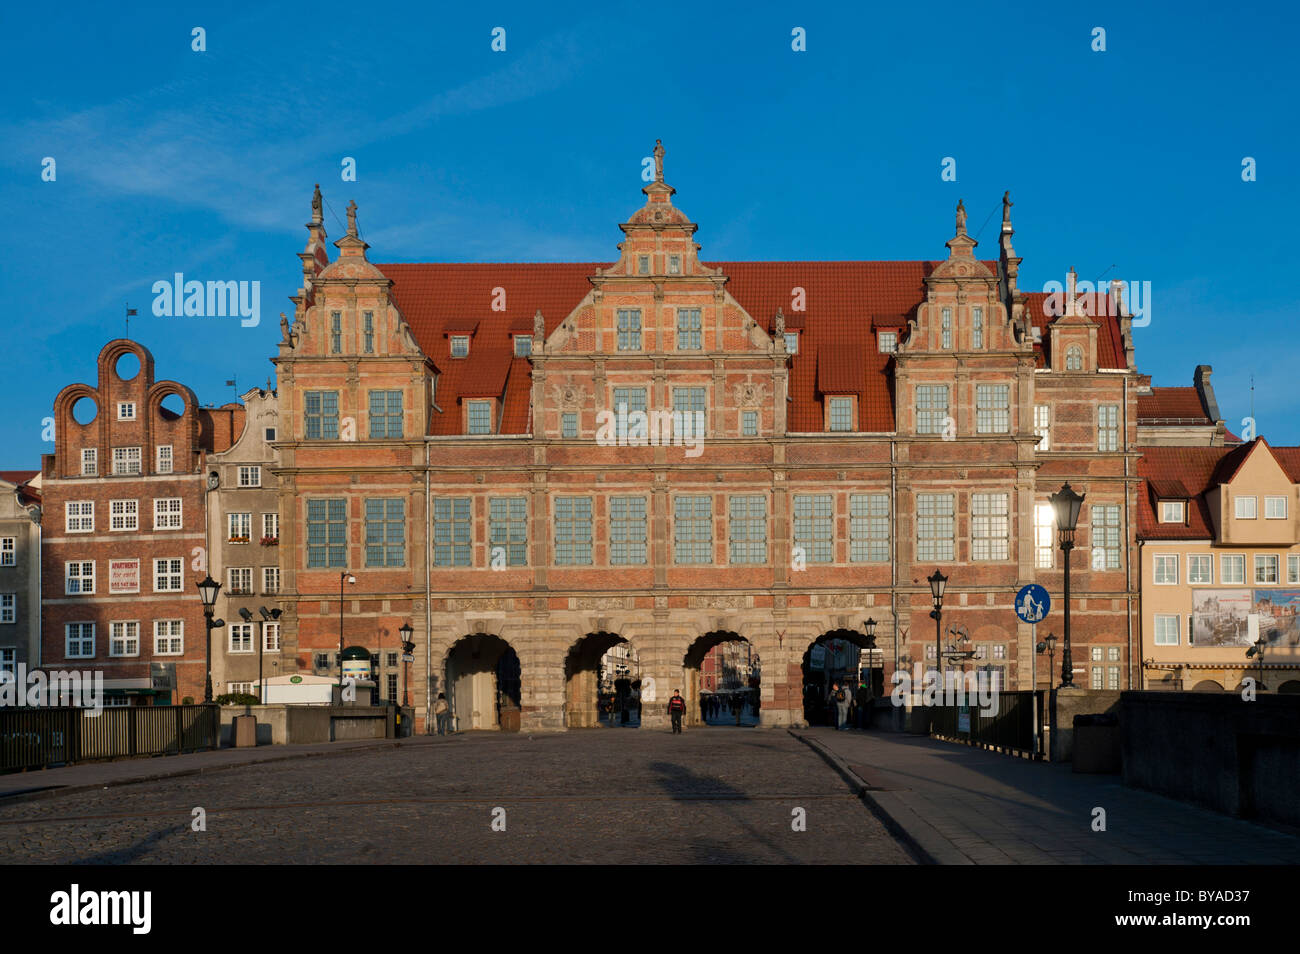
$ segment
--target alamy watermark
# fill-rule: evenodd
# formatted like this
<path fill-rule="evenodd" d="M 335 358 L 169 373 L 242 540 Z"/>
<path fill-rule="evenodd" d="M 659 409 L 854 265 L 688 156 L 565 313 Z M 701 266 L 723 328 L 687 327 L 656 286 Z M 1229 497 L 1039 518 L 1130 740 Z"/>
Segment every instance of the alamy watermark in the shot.
<path fill-rule="evenodd" d="M 916 704 L 914 696 L 920 695 L 920 704 L 926 706 L 978 706 L 981 714 L 987 716 L 997 714 L 1000 680 L 996 674 L 983 671 L 956 672 L 951 670 L 943 674 L 942 686 L 939 672 L 933 669 L 923 672 L 919 662 L 914 665 L 914 674 L 909 674 L 906 669 L 899 669 L 891 676 L 895 687 L 891 693 L 892 705 L 902 707 L 910 701 Z M 915 686 L 922 686 L 918 693 Z"/>
<path fill-rule="evenodd" d="M 681 446 L 686 448 L 685 457 L 694 458 L 702 455 L 705 429 L 705 415 L 703 411 L 628 411 L 626 404 L 620 403 L 615 410 L 600 410 L 596 416 L 596 443 L 601 446 Z"/>
<path fill-rule="evenodd" d="M 155 296 L 152 307 L 154 315 L 160 317 L 241 317 L 242 327 L 257 327 L 260 322 L 260 281 L 209 281 L 185 280 L 183 273 L 175 273 L 172 281 L 160 280 L 154 283 L 151 290 Z"/>
<path fill-rule="evenodd" d="M 87 709 L 87 715 L 97 716 L 103 711 L 104 693 L 102 671 L 47 671 L 39 669 L 29 670 L 25 663 L 19 663 L 14 672 L 0 670 L 0 708 L 72 706 Z"/>

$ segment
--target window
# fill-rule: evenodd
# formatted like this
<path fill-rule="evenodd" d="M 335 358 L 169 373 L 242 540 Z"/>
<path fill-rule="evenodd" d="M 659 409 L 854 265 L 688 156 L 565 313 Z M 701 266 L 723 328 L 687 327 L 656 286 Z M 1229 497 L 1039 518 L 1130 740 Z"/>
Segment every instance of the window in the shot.
<path fill-rule="evenodd" d="M 264 429 L 264 438 L 265 442 L 270 443 L 274 442 L 276 439 L 276 428 L 272 427 L 268 427 Z"/>
<path fill-rule="evenodd" d="M 1040 438 L 1035 450 L 1044 451 L 1050 450 L 1050 405 L 1034 405 L 1034 434 Z"/>
<path fill-rule="evenodd" d="M 173 456 L 172 445 L 158 445 L 156 448 L 156 472 L 159 474 L 169 474 L 173 472 Z"/>
<path fill-rule="evenodd" d="M 16 537 L 4 537 L 0 539 L 0 566 L 12 566 L 16 565 Z"/>
<path fill-rule="evenodd" d="M 952 313 L 951 308 L 943 308 L 941 314 L 941 349 L 952 349 Z"/>
<path fill-rule="evenodd" d="M 398 438 L 403 437 L 403 395 L 401 390 L 372 390 L 368 392 L 369 410 L 369 437 L 373 439 Z"/>
<path fill-rule="evenodd" d="M 853 399 L 849 397 L 831 397 L 829 411 L 831 431 L 853 431 Z"/>
<path fill-rule="evenodd" d="M 647 559 L 646 500 L 642 497 L 610 497 L 610 564 L 615 565 L 645 565 Z"/>
<path fill-rule="evenodd" d="M 561 417 L 562 437 L 566 439 L 574 439 L 578 437 L 578 416 L 576 412 L 563 412 Z"/>
<path fill-rule="evenodd" d="M 955 560 L 955 543 L 954 494 L 917 494 L 917 560 L 926 562 Z"/>
<path fill-rule="evenodd" d="M 1118 661 L 1120 658 L 1120 652 L 1119 647 L 1113 646 L 1107 647 L 1106 656 L 1108 661 Z"/>
<path fill-rule="evenodd" d="M 742 435 L 748 437 L 753 437 L 758 436 L 758 411 L 747 410 L 742 412 Z"/>
<path fill-rule="evenodd" d="M 993 646 L 993 658 L 998 659 L 1006 659 L 1006 650 L 1007 648 L 1005 644 L 997 644 Z"/>
<path fill-rule="evenodd" d="M 65 529 L 67 533 L 90 532 L 94 530 L 94 501 L 70 501 L 65 503 Z"/>
<path fill-rule="evenodd" d="M 396 700 L 398 693 L 398 673 L 388 673 L 386 677 L 387 689 L 388 699 Z"/>
<path fill-rule="evenodd" d="M 1009 558 L 1009 533 L 1008 494 L 973 494 L 971 499 L 972 521 L 972 561 L 990 561 L 1005 560 Z"/>
<path fill-rule="evenodd" d="M 592 499 L 588 497 L 556 497 L 555 502 L 555 565 L 590 565 L 592 561 Z"/>
<path fill-rule="evenodd" d="M 254 623 L 229 623 L 229 653 L 250 653 L 254 651 Z"/>
<path fill-rule="evenodd" d="M 464 335 L 454 335 L 450 337 L 450 356 L 453 358 L 466 358 L 469 352 L 470 338 Z"/>
<path fill-rule="evenodd" d="M 1118 405 L 1100 405 L 1098 409 L 1098 451 L 1117 451 L 1119 447 Z"/>
<path fill-rule="evenodd" d="M 1279 580 L 1279 557 L 1275 554 L 1256 554 L 1254 558 L 1254 579 L 1256 584 L 1277 584 Z"/>
<path fill-rule="evenodd" d="M 111 500 L 110 505 L 110 531 L 138 531 L 138 500 Z"/>
<path fill-rule="evenodd" d="M 1090 667 L 1090 688 L 1096 690 L 1101 690 L 1104 684 L 1103 673 L 1103 667 L 1099 666 Z"/>
<path fill-rule="evenodd" d="M 882 331 L 878 333 L 878 349 L 879 353 L 896 353 L 898 336 L 896 331 Z"/>
<path fill-rule="evenodd" d="M 638 265 L 638 274 L 642 275 L 646 275 L 650 274 L 650 259 L 648 255 L 638 255 L 637 259 Z"/>
<path fill-rule="evenodd" d="M 1035 555 L 1035 567 L 1039 569 L 1050 569 L 1054 567 L 1054 554 L 1056 547 L 1054 536 L 1055 524 L 1054 510 L 1050 503 L 1039 503 L 1034 505 L 1033 527 Z"/>
<path fill-rule="evenodd" d="M 179 619 L 154 620 L 154 655 L 182 655 L 184 650 L 183 630 L 185 624 Z"/>
<path fill-rule="evenodd" d="M 8 593 L 0 594 L 0 624 L 10 624 L 16 622 L 16 594 Z"/>
<path fill-rule="evenodd" d="M 729 562 L 733 564 L 763 564 L 767 561 L 766 544 L 766 498 L 761 495 L 730 496 L 728 529 L 729 543 Z"/>
<path fill-rule="evenodd" d="M 1116 505 L 1093 505 L 1090 509 L 1091 522 L 1092 570 L 1103 570 L 1120 569 L 1120 507 Z"/>
<path fill-rule="evenodd" d="M 1153 581 L 1157 584 L 1175 584 L 1179 583 L 1178 560 L 1178 555 L 1155 555 L 1153 559 Z"/>
<path fill-rule="evenodd" d="M 238 543 L 249 543 L 251 538 L 251 513 L 233 513 L 228 513 L 228 541 Z"/>
<path fill-rule="evenodd" d="M 93 561 L 77 561 L 65 563 L 65 593 L 70 595 L 91 594 L 95 593 L 95 565 Z"/>
<path fill-rule="evenodd" d="M 982 349 L 984 346 L 984 332 L 983 307 L 974 307 L 972 310 L 972 349 Z"/>
<path fill-rule="evenodd" d="M 251 567 L 232 567 L 228 571 L 229 577 L 228 594 L 233 595 L 253 595 L 253 579 Z"/>
<path fill-rule="evenodd" d="M 329 653 L 317 653 L 315 656 L 315 668 L 320 669 L 329 669 L 330 667 Z"/>
<path fill-rule="evenodd" d="M 1185 509 L 1183 501 L 1161 501 L 1161 509 L 1160 522 L 1165 523 L 1184 523 L 1185 519 Z"/>
<path fill-rule="evenodd" d="M 238 486 L 248 488 L 257 488 L 261 486 L 261 466 L 252 465 L 250 466 L 240 466 L 238 469 Z"/>
<path fill-rule="evenodd" d="M 529 335 L 514 335 L 514 356 L 517 358 L 529 357 L 532 353 L 532 337 Z"/>
<path fill-rule="evenodd" d="M 93 658 L 95 654 L 95 624 L 91 622 L 65 624 L 65 658 Z"/>
<path fill-rule="evenodd" d="M 943 432 L 949 409 L 949 390 L 947 385 L 917 385 L 916 390 L 916 433 L 921 434 L 937 434 Z"/>
<path fill-rule="evenodd" d="M 831 494 L 817 495 L 794 495 L 794 542 L 796 547 L 802 550 L 807 563 L 828 563 L 833 561 L 833 503 Z"/>
<path fill-rule="evenodd" d="M 495 567 L 501 564 L 499 557 L 504 557 L 504 566 L 527 566 L 527 498 L 515 498 L 493 498 L 489 500 L 489 535 L 491 551 L 490 562 Z"/>
<path fill-rule="evenodd" d="M 1286 519 L 1287 515 L 1287 498 L 1283 496 L 1265 496 L 1265 519 Z"/>
<path fill-rule="evenodd" d="M 702 328 L 701 309 L 695 308 L 691 309 L 679 308 L 676 313 L 677 321 L 676 340 L 677 350 L 697 350 L 702 348 Z"/>
<path fill-rule="evenodd" d="M 630 424 L 630 416 L 635 412 L 645 413 L 647 406 L 646 390 L 642 388 L 615 388 L 613 392 L 613 404 L 615 413 L 616 431 L 617 439 L 622 440 L 627 440 Z"/>
<path fill-rule="evenodd" d="M 676 564 L 709 564 L 713 562 L 712 545 L 712 498 L 707 496 L 678 496 L 674 502 L 674 559 Z"/>
<path fill-rule="evenodd" d="M 332 311 L 330 318 L 330 352 L 336 354 L 341 353 L 341 311 Z"/>
<path fill-rule="evenodd" d="M 680 256 L 676 255 L 670 255 L 668 258 L 668 274 L 673 275 L 679 275 L 681 270 Z"/>
<path fill-rule="evenodd" d="M 113 447 L 113 475 L 138 475 L 142 473 L 141 447 Z"/>
<path fill-rule="evenodd" d="M 472 435 L 491 434 L 491 401 L 468 401 L 467 405 L 468 409 L 468 433 Z"/>
<path fill-rule="evenodd" d="M 1287 560 L 1287 582 L 1290 584 L 1300 583 L 1300 555 L 1288 555 Z"/>
<path fill-rule="evenodd" d="M 132 421 L 136 419 L 136 405 L 132 402 L 118 402 L 117 407 L 118 413 L 116 418 L 120 421 Z"/>
<path fill-rule="evenodd" d="M 14 674 L 16 671 L 16 649 L 12 648 L 0 648 L 0 673 L 7 673 Z"/>
<path fill-rule="evenodd" d="M 1120 687 L 1120 667 L 1116 666 L 1106 666 L 1107 683 L 1106 688 L 1109 690 L 1118 690 Z"/>
<path fill-rule="evenodd" d="M 702 387 L 673 387 L 672 392 L 672 403 L 674 414 L 680 413 L 683 421 L 690 421 L 690 424 L 683 423 L 683 428 L 692 427 L 695 421 L 704 420 L 704 415 L 706 411 L 706 389 Z M 695 433 L 684 429 L 683 433 Z M 702 432 L 694 436 L 703 436 Z"/>
<path fill-rule="evenodd" d="M 383 499 L 369 499 L 365 501 L 365 559 L 367 567 L 405 567 L 405 501 L 400 498 Z"/>
<path fill-rule="evenodd" d="M 1156 615 L 1154 619 L 1155 625 L 1155 645 L 1166 645 L 1175 646 L 1179 645 L 1180 619 L 1178 615 Z"/>
<path fill-rule="evenodd" d="M 262 515 L 262 537 L 264 541 L 278 541 L 279 535 L 279 516 L 277 512 L 264 512 Z"/>
<path fill-rule="evenodd" d="M 1237 519 L 1257 519 L 1257 499 L 1253 496 L 1234 496 L 1235 515 Z"/>
<path fill-rule="evenodd" d="M 153 559 L 154 585 L 155 592 L 183 592 L 183 568 L 182 559 L 176 558 Z"/>
<path fill-rule="evenodd" d="M 264 566 L 262 569 L 262 592 L 267 595 L 272 595 L 280 592 L 280 568 L 277 566 Z"/>
<path fill-rule="evenodd" d="M 1009 429 L 1009 385 L 977 385 L 977 406 L 976 427 L 977 433 L 1006 433 Z"/>
<path fill-rule="evenodd" d="M 793 355 L 798 354 L 799 350 L 799 337 L 797 332 L 786 332 L 784 335 L 785 346 L 788 354 Z"/>
<path fill-rule="evenodd" d="M 617 314 L 617 351 L 633 351 L 640 350 L 642 346 L 641 337 L 641 313 L 639 309 L 618 309 Z"/>
<path fill-rule="evenodd" d="M 337 391 L 307 391 L 305 395 L 305 439 L 337 440 L 339 433 L 339 408 Z"/>
<path fill-rule="evenodd" d="M 890 536 L 889 497 L 885 494 L 856 494 L 850 496 L 850 561 L 855 562 L 888 562 L 890 555 Z"/>
<path fill-rule="evenodd" d="M 263 652 L 279 652 L 281 643 L 281 626 L 280 622 L 268 621 L 263 624 L 262 630 L 263 638 Z"/>
<path fill-rule="evenodd" d="M 1207 555 L 1190 554 L 1188 558 L 1188 584 L 1213 584 L 1213 556 Z"/>
<path fill-rule="evenodd" d="M 365 311 L 363 314 L 363 353 L 370 354 L 374 353 L 374 323 L 372 311 Z"/>
<path fill-rule="evenodd" d="M 325 499 L 312 499 L 307 501 L 307 568 L 342 568 L 347 566 L 346 551 L 346 498 L 329 498 Z"/>
<path fill-rule="evenodd" d="M 387 661 L 386 663 L 388 667 L 396 667 L 398 664 L 398 654 L 395 652 L 391 652 L 387 654 Z"/>
<path fill-rule="evenodd" d="M 1083 364 L 1083 355 L 1081 347 L 1076 346 L 1072 346 L 1067 349 L 1065 367 L 1066 371 L 1081 371 Z"/>
<path fill-rule="evenodd" d="M 81 476 L 97 476 L 97 448 L 83 448 L 81 454 Z"/>
<path fill-rule="evenodd" d="M 444 497 L 434 499 L 433 515 L 434 566 L 470 566 L 472 552 L 471 497 L 451 498 Z"/>
<path fill-rule="evenodd" d="M 1221 583 L 1225 585 L 1234 584 L 1244 584 L 1244 555 L 1236 554 L 1232 555 L 1222 555 L 1221 560 Z"/>
<path fill-rule="evenodd" d="M 155 498 L 153 502 L 154 506 L 154 530 L 174 530 L 182 528 L 182 498 Z"/>
<path fill-rule="evenodd" d="M 109 656 L 126 656 L 131 657 L 139 655 L 139 621 L 115 621 L 110 623 L 110 641 Z"/>

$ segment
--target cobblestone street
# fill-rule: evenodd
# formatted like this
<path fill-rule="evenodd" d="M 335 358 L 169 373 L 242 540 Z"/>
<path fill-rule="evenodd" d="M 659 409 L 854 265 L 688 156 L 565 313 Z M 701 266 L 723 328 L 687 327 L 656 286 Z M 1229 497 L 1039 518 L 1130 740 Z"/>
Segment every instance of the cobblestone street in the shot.
<path fill-rule="evenodd" d="M 677 736 L 658 730 L 596 730 L 539 736 L 489 734 L 410 740 L 403 745 L 320 758 L 298 759 L 0 805 L 0 859 L 5 863 L 417 863 L 911 863 L 911 859 L 818 754 L 785 732 L 706 727 Z M 205 809 L 207 831 L 191 831 L 192 811 Z M 505 809 L 505 831 L 491 830 L 495 808 Z M 795 808 L 806 811 L 806 831 L 792 830 Z"/>

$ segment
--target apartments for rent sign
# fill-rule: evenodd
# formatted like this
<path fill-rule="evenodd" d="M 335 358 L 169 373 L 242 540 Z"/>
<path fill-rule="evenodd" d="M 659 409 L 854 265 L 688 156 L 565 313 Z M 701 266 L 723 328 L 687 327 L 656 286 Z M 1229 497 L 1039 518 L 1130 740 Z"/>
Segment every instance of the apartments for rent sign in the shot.
<path fill-rule="evenodd" d="M 109 560 L 109 594 L 123 594 L 138 593 L 140 589 L 140 560 Z"/>

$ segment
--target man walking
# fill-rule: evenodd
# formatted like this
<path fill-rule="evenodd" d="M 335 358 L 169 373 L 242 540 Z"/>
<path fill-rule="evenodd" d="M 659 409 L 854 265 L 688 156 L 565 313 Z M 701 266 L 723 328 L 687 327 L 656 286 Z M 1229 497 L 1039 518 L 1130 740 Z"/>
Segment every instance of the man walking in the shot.
<path fill-rule="evenodd" d="M 673 694 L 668 703 L 668 712 L 670 716 L 672 724 L 672 734 L 680 734 L 682 731 L 682 718 L 686 708 L 685 701 L 678 689 L 674 689 Z"/>
<path fill-rule="evenodd" d="M 835 726 L 837 730 L 850 728 L 847 723 L 848 711 L 851 701 L 850 694 L 838 683 L 833 683 L 830 701 L 835 713 Z"/>
<path fill-rule="evenodd" d="M 437 734 L 441 736 L 448 734 L 448 730 L 450 719 L 450 710 L 444 693 L 439 693 L 435 704 L 434 711 L 437 728 Z"/>

